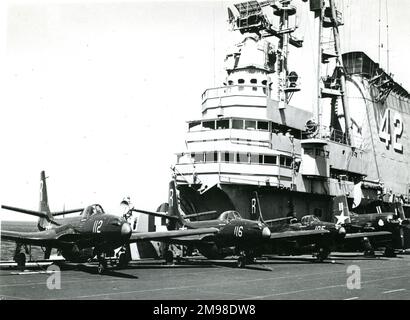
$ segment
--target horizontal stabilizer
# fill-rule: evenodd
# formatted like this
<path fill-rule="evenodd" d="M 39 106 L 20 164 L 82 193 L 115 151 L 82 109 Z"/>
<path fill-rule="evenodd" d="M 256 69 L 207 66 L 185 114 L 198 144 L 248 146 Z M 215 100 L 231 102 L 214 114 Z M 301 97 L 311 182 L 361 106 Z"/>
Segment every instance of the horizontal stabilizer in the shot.
<path fill-rule="evenodd" d="M 52 212 L 53 217 L 54 216 L 58 216 L 68 214 L 74 213 L 81 212 L 85 209 L 83 208 L 80 208 L 76 209 L 68 210 L 57 212 Z"/>
<path fill-rule="evenodd" d="M 270 223 L 289 220 L 296 218 L 292 216 L 289 217 L 285 217 L 272 219 L 268 220 L 264 220 L 264 222 L 268 224 Z"/>
<path fill-rule="evenodd" d="M 174 216 L 171 216 L 167 214 L 158 212 L 155 212 L 143 210 L 133 208 L 131 211 L 137 212 L 154 216 L 165 218 L 170 220 L 179 221 L 178 217 Z"/>
<path fill-rule="evenodd" d="M 193 218 L 203 216 L 214 215 L 218 212 L 214 210 L 213 211 L 209 211 L 196 213 L 192 214 L 185 215 L 182 217 L 187 218 Z"/>

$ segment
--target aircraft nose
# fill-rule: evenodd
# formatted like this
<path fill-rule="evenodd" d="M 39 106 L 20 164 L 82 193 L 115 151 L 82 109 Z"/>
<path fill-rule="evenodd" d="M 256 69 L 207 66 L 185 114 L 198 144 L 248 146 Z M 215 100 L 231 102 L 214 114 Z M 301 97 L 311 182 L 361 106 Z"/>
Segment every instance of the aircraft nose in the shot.
<path fill-rule="evenodd" d="M 270 229 L 266 226 L 262 229 L 262 237 L 265 238 L 270 238 L 271 234 L 271 233 Z"/>
<path fill-rule="evenodd" d="M 121 227 L 121 236 L 129 238 L 131 236 L 131 232 L 132 232 L 130 224 L 126 222 L 124 222 Z"/>

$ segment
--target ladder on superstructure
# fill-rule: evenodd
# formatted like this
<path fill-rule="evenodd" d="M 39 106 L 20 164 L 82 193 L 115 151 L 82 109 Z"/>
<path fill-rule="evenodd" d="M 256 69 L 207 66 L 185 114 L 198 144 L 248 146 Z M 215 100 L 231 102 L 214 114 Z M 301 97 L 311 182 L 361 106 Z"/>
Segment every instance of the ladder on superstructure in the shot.
<path fill-rule="evenodd" d="M 319 138 L 322 138 L 322 99 L 331 98 L 332 116 L 337 112 L 338 101 L 341 101 L 343 110 L 344 126 L 344 131 L 345 137 L 342 142 L 352 146 L 350 113 L 346 96 L 346 85 L 345 70 L 343 64 L 340 42 L 339 26 L 343 25 L 342 13 L 336 9 L 335 0 L 331 0 L 321 1 L 313 1 L 316 5 L 311 5 L 311 12 L 313 10 L 319 19 L 319 38 L 318 43 L 319 47 L 318 70 L 318 84 L 317 91 L 318 95 L 316 115 L 316 121 L 318 122 Z M 333 74 L 322 77 L 321 70 L 322 64 L 327 64 L 332 61 L 334 64 L 334 70 Z M 331 34 L 326 40 L 323 29 L 331 29 Z"/>

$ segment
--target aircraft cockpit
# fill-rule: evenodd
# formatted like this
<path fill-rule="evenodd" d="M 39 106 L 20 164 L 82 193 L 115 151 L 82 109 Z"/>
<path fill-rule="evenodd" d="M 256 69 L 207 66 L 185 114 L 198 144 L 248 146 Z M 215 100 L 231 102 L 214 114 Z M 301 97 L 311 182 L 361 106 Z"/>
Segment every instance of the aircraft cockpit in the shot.
<path fill-rule="evenodd" d="M 102 207 L 98 204 L 94 204 L 94 205 L 87 206 L 83 211 L 81 215 L 82 215 L 82 219 L 87 219 L 96 214 L 103 214 L 105 213 Z"/>
<path fill-rule="evenodd" d="M 315 217 L 317 216 L 311 215 L 307 215 L 301 218 L 301 224 L 304 225 L 310 225 L 315 222 L 320 222 L 319 218 Z"/>
<path fill-rule="evenodd" d="M 234 220 L 241 219 L 241 217 L 238 212 L 234 211 L 225 211 L 220 215 L 219 220 L 228 221 Z"/>

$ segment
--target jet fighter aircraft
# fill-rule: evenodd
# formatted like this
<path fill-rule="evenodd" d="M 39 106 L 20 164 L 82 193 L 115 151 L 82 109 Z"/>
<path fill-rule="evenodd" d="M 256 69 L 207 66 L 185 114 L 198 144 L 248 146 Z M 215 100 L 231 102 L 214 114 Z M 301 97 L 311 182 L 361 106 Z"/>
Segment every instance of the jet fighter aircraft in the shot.
<path fill-rule="evenodd" d="M 97 255 L 99 263 L 97 272 L 102 273 L 107 266 L 105 255 L 112 256 L 115 249 L 131 242 L 156 240 L 165 242 L 171 237 L 177 237 L 182 239 L 187 236 L 206 234 L 211 234 L 219 230 L 214 228 L 202 228 L 198 230 L 178 230 L 159 232 L 141 232 L 133 233 L 128 222 L 122 217 L 105 213 L 102 207 L 98 204 L 87 206 L 79 216 L 60 219 L 54 219 L 58 215 L 77 212 L 81 209 L 66 211 L 59 213 L 51 213 L 48 204 L 45 174 L 42 170 L 40 186 L 40 211 L 35 211 L 2 205 L 3 209 L 11 210 L 39 217 L 38 225 L 39 231 L 35 232 L 21 232 L 6 230 L 1 230 L 1 239 L 15 241 L 18 249 L 23 245 L 37 245 L 46 248 L 46 258 L 49 258 L 52 247 L 58 249 L 66 260 L 74 262 L 85 262 Z M 20 267 L 25 267 L 25 254 L 16 250 L 15 259 Z"/>
<path fill-rule="evenodd" d="M 263 222 L 269 225 L 271 232 L 291 231 L 296 232 L 311 230 L 326 230 L 330 233 L 317 239 L 312 238 L 308 239 L 301 239 L 295 238 L 276 241 L 275 243 L 270 244 L 270 247 L 265 246 L 265 252 L 288 254 L 293 255 L 313 252 L 319 262 L 326 259 L 331 252 L 339 248 L 344 244 L 362 242 L 363 239 L 369 239 L 381 241 L 385 244 L 390 242 L 391 238 L 391 233 L 387 231 L 365 230 L 361 230 L 361 232 L 350 232 L 350 219 L 349 212 L 341 202 L 342 197 L 336 197 L 333 202 L 333 212 L 337 222 L 326 222 L 313 215 L 305 215 L 299 221 L 294 217 L 290 217 L 268 220 L 264 220 L 262 212 L 258 193 L 255 191 L 251 202 L 252 214 L 258 217 Z M 277 223 L 282 219 L 285 223 Z"/>
<path fill-rule="evenodd" d="M 394 203 L 394 212 L 381 212 L 380 206 L 377 213 L 373 213 L 359 214 L 349 211 L 347 200 L 345 196 L 341 196 L 334 199 L 334 211 L 340 210 L 341 215 L 335 217 L 337 220 L 342 219 L 347 232 L 353 234 L 368 233 L 373 234 L 372 232 L 378 233 L 383 232 L 390 232 L 390 237 L 377 237 L 367 238 L 362 241 L 362 245 L 357 243 L 357 241 L 345 241 L 343 250 L 353 250 L 359 248 L 363 248 L 366 255 L 374 255 L 374 248 L 385 248 L 385 256 L 395 256 L 395 249 L 405 250 L 408 246 L 410 231 L 410 221 L 405 216 L 401 203 Z"/>
<path fill-rule="evenodd" d="M 167 239 L 168 243 L 185 245 L 185 246 L 197 248 L 201 254 L 210 259 L 218 259 L 233 255 L 239 255 L 237 262 L 238 267 L 244 267 L 246 263 L 252 262 L 256 256 L 260 254 L 260 250 L 265 244 L 286 239 L 298 239 L 302 241 L 318 242 L 318 239 L 329 233 L 329 230 L 282 230 L 278 232 L 272 232 L 266 224 L 260 220 L 256 221 L 241 218 L 240 214 L 235 211 L 227 211 L 222 213 L 218 219 L 189 222 L 180 212 L 175 182 L 173 179 L 170 183 L 169 194 L 169 205 L 168 214 L 136 209 L 134 208 L 130 210 L 165 218 L 169 220 L 168 227 L 169 230 L 175 230 L 178 226 L 182 226 L 190 230 L 202 230 L 208 228 L 214 228 L 219 231 L 210 233 L 181 238 L 177 237 Z M 174 258 L 172 252 L 168 251 L 165 258 L 170 261 Z"/>

